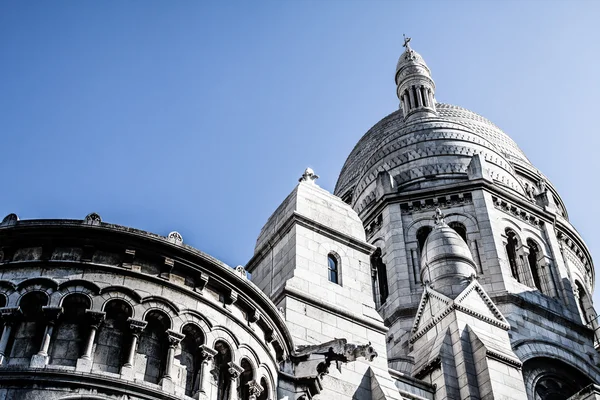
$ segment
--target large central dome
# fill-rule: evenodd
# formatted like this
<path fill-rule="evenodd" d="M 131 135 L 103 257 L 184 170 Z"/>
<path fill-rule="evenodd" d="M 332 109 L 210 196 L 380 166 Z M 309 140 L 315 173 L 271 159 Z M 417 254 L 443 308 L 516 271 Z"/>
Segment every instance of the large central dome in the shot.
<path fill-rule="evenodd" d="M 407 139 L 403 133 L 409 134 L 406 128 L 416 123 L 425 128 L 424 124 L 428 119 L 430 123 L 436 120 L 440 123 L 447 122 L 481 139 L 485 146 L 498 153 L 509 162 L 517 163 L 522 165 L 531 166 L 527 158 L 512 139 L 489 120 L 462 107 L 436 102 L 435 107 L 439 118 L 430 118 L 413 121 L 405 121 L 402 109 L 396 111 L 381 120 L 366 133 L 359 141 L 348 157 L 342 169 L 335 188 L 335 195 L 344 196 L 355 184 L 362 174 L 371 169 L 367 168 L 367 162 L 374 162 L 373 157 L 383 149 L 390 146 L 397 146 L 402 139 Z M 428 134 L 421 129 L 421 134 Z"/>

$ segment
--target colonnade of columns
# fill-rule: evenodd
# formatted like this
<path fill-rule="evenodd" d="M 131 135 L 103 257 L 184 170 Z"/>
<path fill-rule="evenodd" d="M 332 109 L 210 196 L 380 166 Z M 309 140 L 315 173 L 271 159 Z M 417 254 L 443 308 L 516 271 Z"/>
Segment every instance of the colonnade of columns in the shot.
<path fill-rule="evenodd" d="M 431 89 L 424 85 L 413 85 L 404 91 L 400 98 L 405 114 L 409 111 L 416 108 L 422 107 L 426 107 L 433 108 L 434 102 L 433 93 Z"/>
<path fill-rule="evenodd" d="M 211 384 L 216 377 L 210 371 L 218 351 L 202 344 L 198 349 L 201 366 L 195 373 L 194 380 L 193 396 L 197 399 L 208 399 Z M 49 353 L 54 329 L 63 310 L 61 307 L 42 307 L 44 315 L 44 334 L 38 351 L 31 359 L 31 367 L 42 367 L 48 363 Z M 87 371 L 91 370 L 94 347 L 98 331 L 105 319 L 106 313 L 86 310 L 85 315 L 85 322 L 89 329 L 83 345 L 79 361 L 88 366 Z M 121 368 L 121 376 L 126 379 L 133 379 L 134 373 L 135 358 L 141 335 L 149 322 L 128 318 L 131 337 L 126 352 L 127 356 Z M 0 308 L 0 318 L 4 324 L 0 339 L 0 366 L 6 363 L 8 345 L 16 323 L 22 321 L 23 314 L 18 306 L 13 308 Z M 168 343 L 165 366 L 162 375 L 161 384 L 173 380 L 173 366 L 177 348 L 186 335 L 170 330 L 166 331 Z M 228 376 L 219 379 L 230 379 L 228 398 L 218 400 L 238 400 L 237 382 L 244 370 L 240 365 L 230 361 L 227 365 Z M 249 387 L 249 398 L 244 400 L 257 400 L 264 389 L 259 382 L 253 380 L 247 383 Z"/>

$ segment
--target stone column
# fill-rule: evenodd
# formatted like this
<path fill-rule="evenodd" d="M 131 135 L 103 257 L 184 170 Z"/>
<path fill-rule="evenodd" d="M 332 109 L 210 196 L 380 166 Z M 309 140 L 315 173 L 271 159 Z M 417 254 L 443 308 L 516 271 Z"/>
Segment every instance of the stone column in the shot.
<path fill-rule="evenodd" d="M 417 103 L 419 107 L 422 107 L 424 105 L 423 102 L 421 90 L 421 86 L 415 86 L 415 90 L 417 94 Z"/>
<path fill-rule="evenodd" d="M 0 309 L 0 317 L 4 324 L 4 326 L 0 340 L 0 365 L 4 365 L 7 356 L 6 352 L 8 343 L 10 339 L 11 334 L 14 323 L 18 321 L 22 315 L 19 307 L 14 308 L 10 308 L 6 307 Z"/>
<path fill-rule="evenodd" d="M 241 373 L 244 371 L 242 367 L 238 365 L 233 362 L 228 362 L 228 371 L 230 375 L 229 395 L 228 400 L 238 400 L 237 389 L 237 381 Z"/>
<path fill-rule="evenodd" d="M 134 366 L 135 356 L 140 335 L 147 325 L 147 321 L 135 320 L 129 317 L 128 321 L 130 324 L 130 328 L 132 335 L 127 360 L 121 369 L 121 377 L 128 380 L 133 380 L 135 374 L 133 366 Z"/>
<path fill-rule="evenodd" d="M 46 326 L 39 352 L 37 354 L 33 355 L 30 364 L 30 368 L 42 368 L 47 364 L 49 359 L 48 352 L 51 341 L 53 331 L 56 323 L 63 310 L 62 307 L 56 307 L 44 306 L 42 308 L 45 318 Z"/>
<path fill-rule="evenodd" d="M 90 330 L 83 354 L 81 357 L 82 358 L 90 360 L 92 355 L 93 347 L 97 331 L 105 318 L 105 312 L 98 312 L 86 310 L 86 316 L 88 319 L 90 326 Z"/>
<path fill-rule="evenodd" d="M 417 105 L 416 100 L 413 93 L 412 87 L 409 87 L 408 90 L 410 101 L 411 109 L 414 108 L 416 108 Z"/>
<path fill-rule="evenodd" d="M 165 370 L 162 378 L 160 383 L 165 391 L 170 392 L 174 390 L 174 386 L 172 381 L 173 367 L 175 352 L 179 344 L 186 336 L 182 334 L 171 330 L 167 330 L 166 332 L 169 345 L 167 354 Z"/>
<path fill-rule="evenodd" d="M 210 381 L 213 376 L 210 372 L 210 366 L 214 358 L 217 353 L 217 351 L 205 345 L 201 345 L 199 348 L 200 354 L 202 361 L 201 368 L 199 369 L 195 378 L 195 382 L 197 382 L 198 387 L 194 394 L 194 399 L 207 399 L 209 394 Z"/>
<path fill-rule="evenodd" d="M 83 353 L 77 361 L 76 367 L 76 371 L 83 371 L 90 372 L 92 367 L 92 354 L 97 332 L 105 318 L 105 312 L 101 312 L 86 310 L 85 316 L 90 328 L 89 334 L 85 343 Z"/>
<path fill-rule="evenodd" d="M 253 381 L 248 382 L 250 397 L 249 395 L 249 400 L 257 400 L 258 396 L 262 393 L 264 389 L 256 380 L 251 380 Z"/>

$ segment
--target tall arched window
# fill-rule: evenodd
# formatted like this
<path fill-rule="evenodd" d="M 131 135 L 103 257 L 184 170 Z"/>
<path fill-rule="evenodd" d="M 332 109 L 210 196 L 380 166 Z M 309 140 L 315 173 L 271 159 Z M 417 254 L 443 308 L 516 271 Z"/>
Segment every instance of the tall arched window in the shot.
<path fill-rule="evenodd" d="M 381 248 L 378 247 L 375 251 L 371 257 L 372 278 L 374 281 L 373 289 L 374 293 L 374 299 L 377 307 L 383 304 L 387 300 L 389 293 L 388 283 L 387 276 L 387 268 L 382 259 L 382 253 Z"/>
<path fill-rule="evenodd" d="M 217 400 L 225 400 L 229 398 L 229 393 L 231 382 L 228 370 L 229 366 L 228 364 L 232 361 L 230 348 L 224 341 L 218 341 L 215 345 L 215 349 L 217 353 L 214 358 L 214 368 L 211 372 L 215 378 L 217 385 Z"/>
<path fill-rule="evenodd" d="M 270 387 L 269 386 L 266 379 L 263 376 L 260 381 L 260 384 L 263 390 L 257 398 L 257 400 L 269 400 Z"/>
<path fill-rule="evenodd" d="M 584 324 L 589 324 L 590 320 L 587 310 L 587 302 L 588 304 L 587 294 L 583 286 L 579 281 L 575 281 L 578 297 L 578 304 L 582 315 L 582 319 Z"/>
<path fill-rule="evenodd" d="M 540 291 L 542 291 L 542 284 L 539 264 L 538 260 L 540 256 L 540 250 L 538 245 L 532 240 L 528 238 L 527 245 L 529 248 L 528 260 L 532 275 L 535 287 Z"/>
<path fill-rule="evenodd" d="M 200 353 L 200 347 L 204 342 L 204 337 L 201 330 L 196 325 L 188 324 L 183 327 L 182 332 L 186 337 L 181 342 L 181 353 L 178 357 L 181 365 L 185 367 L 186 371 L 185 384 L 185 394 L 190 397 L 195 395 L 200 388 L 201 370 L 202 363 Z"/>
<path fill-rule="evenodd" d="M 164 371 L 168 347 L 166 331 L 172 326 L 169 318 L 164 312 L 157 310 L 153 310 L 147 313 L 145 319 L 148 323 L 146 327 L 142 332 L 140 338 L 138 353 L 145 355 L 146 359 L 146 364 L 144 374 L 144 380 L 153 383 L 159 383 L 161 377 Z"/>
<path fill-rule="evenodd" d="M 128 318 L 132 317 L 132 307 L 126 302 L 119 299 L 109 300 L 104 307 L 104 311 L 106 314 L 105 320 L 99 331 L 94 358 L 94 365 L 97 369 L 108 372 L 119 373 L 124 361 L 126 341 L 129 337 Z"/>
<path fill-rule="evenodd" d="M 83 324 L 85 320 L 85 311 L 90 308 L 91 304 L 90 298 L 83 294 L 77 293 L 66 296 L 62 302 L 63 313 L 60 318 L 59 323 L 55 331 L 50 352 L 50 364 L 71 366 L 75 366 L 82 351 L 81 347 L 82 341 L 86 332 L 86 328 Z"/>
<path fill-rule="evenodd" d="M 14 340 L 10 357 L 10 364 L 23 365 L 29 365 L 32 356 L 39 351 L 40 346 L 45 329 L 43 310 L 42 307 L 48 305 L 48 297 L 45 292 L 35 291 L 25 294 L 20 300 L 19 305 L 23 314 L 23 318 L 21 323 L 15 333 Z"/>
<path fill-rule="evenodd" d="M 333 283 L 339 284 L 339 267 L 337 258 L 332 254 L 328 254 L 328 280 Z"/>
<path fill-rule="evenodd" d="M 506 251 L 512 275 L 518 282 L 522 282 L 521 278 L 519 275 L 517 255 L 518 241 L 517 237 L 515 232 L 509 229 L 505 230 L 507 238 Z"/>
<path fill-rule="evenodd" d="M 447 225 L 457 232 L 462 239 L 467 243 L 467 231 L 465 226 L 461 223 L 456 221 L 452 221 Z"/>
<path fill-rule="evenodd" d="M 416 235 L 419 246 L 419 252 L 420 254 L 422 250 L 426 240 L 428 236 L 431 232 L 433 227 L 429 226 L 424 226 L 420 228 L 419 228 Z"/>
<path fill-rule="evenodd" d="M 246 359 L 242 359 L 240 365 L 243 369 L 243 371 L 240 375 L 239 379 L 238 394 L 238 398 L 241 400 L 250 400 L 250 389 L 249 385 L 248 385 L 253 378 L 253 371 L 252 364 Z"/>

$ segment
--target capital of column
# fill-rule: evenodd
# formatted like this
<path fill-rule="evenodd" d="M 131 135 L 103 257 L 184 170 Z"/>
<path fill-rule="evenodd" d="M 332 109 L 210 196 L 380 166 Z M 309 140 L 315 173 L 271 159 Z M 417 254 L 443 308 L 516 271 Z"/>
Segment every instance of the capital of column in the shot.
<path fill-rule="evenodd" d="M 105 319 L 106 314 L 105 312 L 101 312 L 89 310 L 85 310 L 85 315 L 89 324 L 92 328 L 98 329 L 104 321 Z"/>
<path fill-rule="evenodd" d="M 227 365 L 229 366 L 228 371 L 232 380 L 236 380 L 238 379 L 240 375 L 244 370 L 241 366 L 233 362 L 229 362 Z"/>
<path fill-rule="evenodd" d="M 199 346 L 200 355 L 204 363 L 208 363 L 213 360 L 213 358 L 218 354 L 217 350 L 211 348 L 205 345 L 200 345 L 202 346 Z"/>
<path fill-rule="evenodd" d="M 147 321 L 136 320 L 131 318 L 128 318 L 129 326 L 130 330 L 131 330 L 133 335 L 137 337 L 139 336 L 141 332 L 145 329 L 148 323 Z"/>
<path fill-rule="evenodd" d="M 52 325 L 55 324 L 62 313 L 64 308 L 60 307 L 43 306 L 42 309 L 45 318 L 47 323 Z"/>
<path fill-rule="evenodd" d="M 22 313 L 20 307 L 2 307 L 4 308 L 0 308 L 0 319 L 6 324 L 12 324 L 19 321 L 22 317 Z"/>
<path fill-rule="evenodd" d="M 176 348 L 179 344 L 185 337 L 185 335 L 169 329 L 169 330 L 166 331 L 168 342 L 169 340 L 169 347 Z"/>
<path fill-rule="evenodd" d="M 251 380 L 253 381 L 248 382 L 249 389 L 249 393 L 251 396 L 255 396 L 257 398 L 264 390 L 264 389 L 260 383 L 255 380 Z"/>

